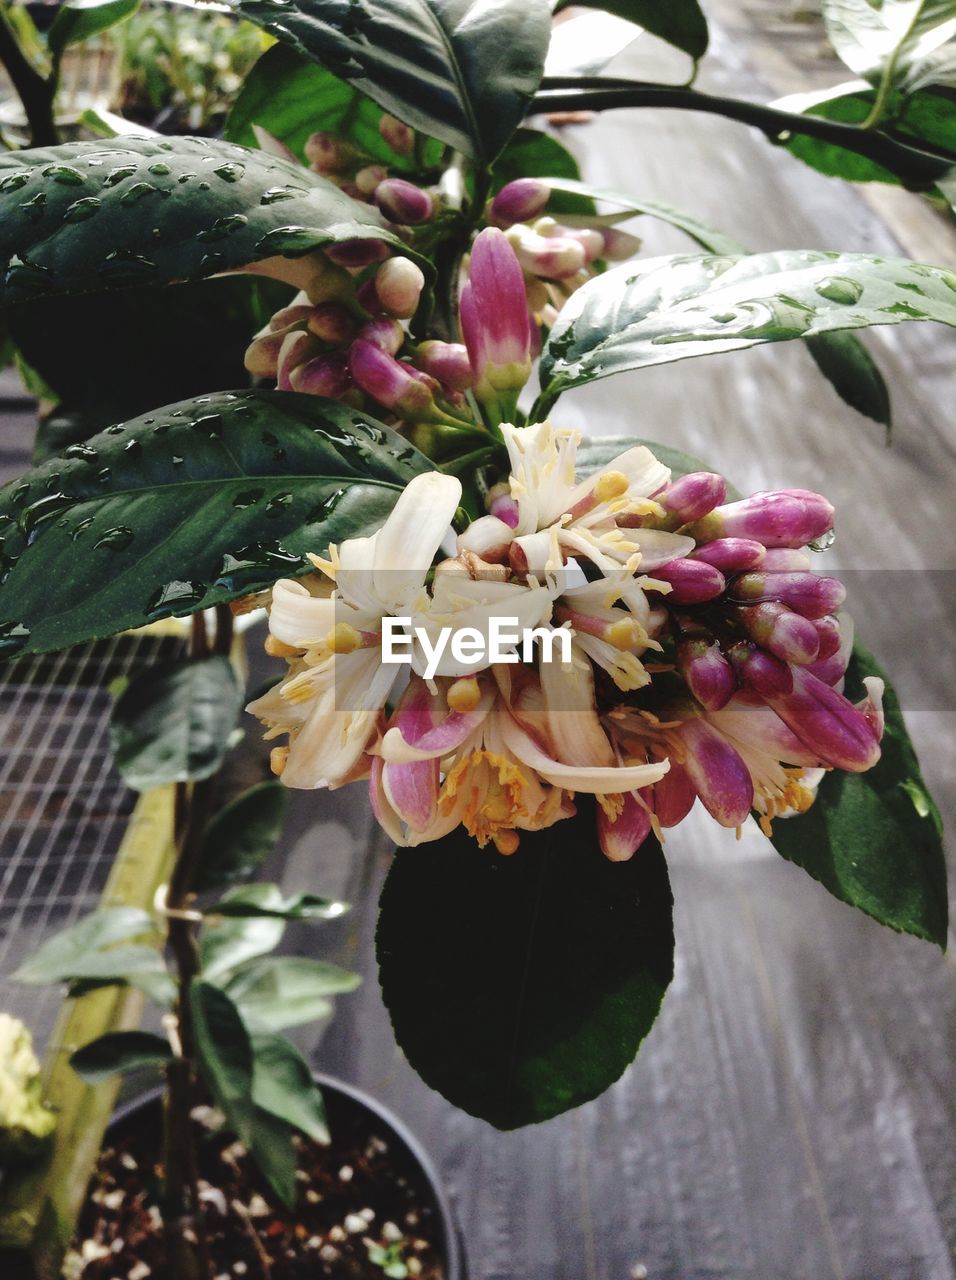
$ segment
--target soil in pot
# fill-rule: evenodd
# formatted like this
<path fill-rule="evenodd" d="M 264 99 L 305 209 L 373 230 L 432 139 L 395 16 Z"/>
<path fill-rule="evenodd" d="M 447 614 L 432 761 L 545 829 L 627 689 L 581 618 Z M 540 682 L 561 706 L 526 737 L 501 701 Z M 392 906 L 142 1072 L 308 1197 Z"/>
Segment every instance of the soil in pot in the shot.
<path fill-rule="evenodd" d="M 313 1280 L 329 1276 L 341 1280 L 416 1280 L 446 1280 L 442 1223 L 434 1195 L 419 1165 L 383 1120 L 346 1095 L 324 1090 L 332 1143 L 327 1147 L 297 1138 L 300 1194 L 294 1213 L 279 1205 L 240 1142 L 218 1125 L 219 1117 L 208 1107 L 194 1111 L 205 1227 L 215 1280 Z M 164 1262 L 159 1208 L 161 1108 L 157 1099 L 113 1127 L 90 1183 L 89 1194 L 62 1274 L 71 1280 L 176 1280 Z"/>

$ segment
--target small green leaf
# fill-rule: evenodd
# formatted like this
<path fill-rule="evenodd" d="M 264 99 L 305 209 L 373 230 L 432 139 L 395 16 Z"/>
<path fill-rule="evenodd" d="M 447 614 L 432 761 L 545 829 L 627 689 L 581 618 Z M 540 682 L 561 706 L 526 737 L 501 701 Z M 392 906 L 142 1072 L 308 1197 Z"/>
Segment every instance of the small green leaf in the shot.
<path fill-rule="evenodd" d="M 432 464 L 403 438 L 366 415 L 317 397 L 272 391 L 242 391 L 196 397 L 108 429 L 68 455 L 48 462 L 0 490 L 0 521 L 4 537 L 0 568 L 0 654 L 57 649 L 175 614 L 186 614 L 269 586 L 277 579 L 312 569 L 305 553 L 323 551 L 330 542 L 371 533 L 384 521 L 407 481 Z"/>
<path fill-rule="evenodd" d="M 0 303 L 206 278 L 276 256 L 299 257 L 336 239 L 378 238 L 408 252 L 373 205 L 353 200 L 324 178 L 286 159 L 210 138 L 126 137 L 0 154 L 0 267 L 5 268 L 0 284 Z"/>
<path fill-rule="evenodd" d="M 274 1035 L 253 1035 L 251 1039 L 254 1061 L 253 1100 L 258 1107 L 283 1120 L 316 1142 L 327 1145 L 330 1139 L 322 1096 L 309 1066 L 292 1043 L 283 1036 Z"/>
<path fill-rule="evenodd" d="M 87 1082 L 97 1084 L 115 1074 L 127 1074 L 149 1067 L 166 1065 L 172 1058 L 170 1046 L 163 1037 L 140 1031 L 123 1031 L 107 1033 L 93 1040 L 71 1055 L 70 1064 Z"/>
<path fill-rule="evenodd" d="M 556 11 L 578 4 L 608 12 L 632 22 L 690 55 L 697 62 L 708 48 L 709 36 L 706 19 L 697 0 L 560 0 L 555 6 Z"/>
<path fill-rule="evenodd" d="M 94 912 L 46 941 L 13 975 L 17 981 L 33 984 L 64 981 L 79 975 L 76 968 L 94 959 L 96 954 L 117 943 L 155 932 L 156 926 L 151 916 L 141 909 L 130 907 L 112 907 Z"/>
<path fill-rule="evenodd" d="M 86 41 L 124 20 L 139 8 L 139 0 L 67 0 L 58 8 L 46 40 L 51 53 L 58 57 L 70 46 Z"/>
<path fill-rule="evenodd" d="M 908 321 L 934 320 L 956 326 L 956 274 L 942 268 L 893 258 L 792 250 L 740 256 L 671 256 L 626 264 L 592 280 L 571 296 L 559 315 L 541 357 L 542 394 L 531 416 L 541 417 L 563 390 L 624 370 L 642 368 L 696 356 L 726 352 L 766 342 L 812 337 L 821 333 Z"/>
<path fill-rule="evenodd" d="M 248 1026 L 257 1033 L 278 1031 L 326 1016 L 332 1010 L 328 996 L 353 991 L 360 983 L 360 977 L 328 962 L 299 957 L 270 957 L 251 960 L 231 975 L 225 988 L 240 1010 Z"/>
<path fill-rule="evenodd" d="M 248 1144 L 251 1140 L 253 1121 L 253 1057 L 250 1039 L 239 1013 L 232 1001 L 220 988 L 197 978 L 190 986 L 189 1001 L 200 1072 L 216 1103 L 225 1114 L 227 1122 L 240 1139 Z"/>
<path fill-rule="evenodd" d="M 206 657 L 174 660 L 146 669 L 132 679 L 114 706 L 110 724 L 110 742 L 115 761 L 129 786 L 142 791 L 168 783 L 194 781 L 211 776 L 219 767 L 229 748 L 229 742 L 244 696 L 230 661 L 220 654 Z"/>
<path fill-rule="evenodd" d="M 297 51 L 324 66 L 409 125 L 486 164 L 494 160 L 520 122 L 540 81 L 550 33 L 550 10 L 546 0 L 402 0 L 363 0 L 360 13 L 350 0 L 291 0 L 279 9 L 269 0 L 236 0 L 239 13 Z"/>
<path fill-rule="evenodd" d="M 213 817 L 204 833 L 191 890 L 201 892 L 245 879 L 259 868 L 274 848 L 281 834 L 288 805 L 288 791 L 279 781 L 266 781 L 255 785 L 236 797 Z"/>
<path fill-rule="evenodd" d="M 272 951 L 281 940 L 285 930 L 285 923 L 282 919 L 266 917 L 240 918 L 225 918 L 205 920 L 200 939 L 200 957 L 202 974 L 208 980 L 226 985 L 225 981 L 236 968 L 252 958 Z"/>
<path fill-rule="evenodd" d="M 304 148 L 307 138 L 320 127 L 355 146 L 373 162 L 385 165 L 390 171 L 413 172 L 417 162 L 415 155 L 399 154 L 391 149 L 378 129 L 384 112 L 372 99 L 287 44 L 277 44 L 258 60 L 243 85 L 226 123 L 225 138 L 254 149 L 258 144 L 253 126 L 261 126 L 305 161 Z M 442 146 L 429 139 L 420 158 L 423 168 L 437 168 L 441 161 Z"/>
<path fill-rule="evenodd" d="M 299 893 L 285 896 L 278 885 L 269 883 L 257 883 L 236 889 L 223 899 L 207 909 L 209 914 L 220 915 L 230 918 L 276 918 L 284 920 L 327 920 L 337 918 L 347 911 L 347 904 L 334 900 L 326 899 L 310 893 Z"/>
<path fill-rule="evenodd" d="M 296 1176 L 297 1159 L 294 1143 L 295 1129 L 263 1107 L 254 1106 L 251 1117 L 248 1141 L 253 1158 L 272 1189 L 287 1209 L 293 1210 L 297 1199 L 298 1191 Z"/>
<path fill-rule="evenodd" d="M 461 829 L 434 843 L 397 851 L 382 895 L 377 940 L 382 991 L 400 1047 L 424 1080 L 459 1107 L 505 1130 L 548 1119 L 603 1093 L 629 1065 L 656 1017 L 673 969 L 672 901 L 661 847 L 651 836 L 629 862 L 610 863 L 597 848 L 594 805 L 577 797 L 578 815 L 542 832 L 522 833 L 520 851 L 509 859 L 477 846 Z"/>
<path fill-rule="evenodd" d="M 772 843 L 784 857 L 802 867 L 836 897 L 895 929 L 934 942 L 945 949 L 947 929 L 946 873 L 939 814 L 925 786 L 896 695 L 887 682 L 884 697 L 886 726 L 880 762 L 865 774 L 830 772 L 821 782 L 815 802 L 806 815 L 774 822 Z M 847 675 L 847 696 L 854 700 L 863 694 L 862 678 L 868 676 L 887 677 L 870 654 L 857 644 Z"/>

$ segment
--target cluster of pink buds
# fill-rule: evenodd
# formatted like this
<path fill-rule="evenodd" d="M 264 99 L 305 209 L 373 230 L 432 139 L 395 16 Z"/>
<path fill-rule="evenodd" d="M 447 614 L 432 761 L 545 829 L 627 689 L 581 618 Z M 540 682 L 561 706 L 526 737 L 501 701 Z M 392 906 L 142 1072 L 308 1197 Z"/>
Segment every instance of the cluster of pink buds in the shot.
<path fill-rule="evenodd" d="M 504 230 L 525 274 L 528 302 L 536 323 L 551 327 L 566 298 L 595 274 L 598 263 L 629 258 L 641 247 L 639 239 L 614 227 L 603 225 L 585 215 L 568 215 L 560 222 L 544 213 L 554 193 L 548 182 L 535 178 L 519 178 L 505 185 L 489 204 L 487 214 L 490 224 Z"/>

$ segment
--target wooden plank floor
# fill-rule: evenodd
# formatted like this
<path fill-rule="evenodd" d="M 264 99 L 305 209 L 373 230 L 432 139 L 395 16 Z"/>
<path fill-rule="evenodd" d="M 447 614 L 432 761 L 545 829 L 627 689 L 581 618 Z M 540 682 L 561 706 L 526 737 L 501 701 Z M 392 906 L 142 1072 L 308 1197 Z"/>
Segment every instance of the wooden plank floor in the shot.
<path fill-rule="evenodd" d="M 311 1042 L 317 1064 L 368 1088 L 396 1110 L 429 1146 L 455 1198 L 476 1280 L 631 1280 L 645 1274 L 655 1280 L 949 1280 L 956 1278 L 956 1109 L 952 1088 L 956 1010 L 953 963 L 925 944 L 896 936 L 831 899 L 798 869 L 781 861 L 754 829 L 739 841 L 696 817 L 666 844 L 676 896 L 677 972 L 662 1013 L 638 1061 L 605 1097 L 546 1126 L 504 1135 L 458 1112 L 422 1085 L 396 1049 L 378 993 L 372 951 L 376 894 L 392 853 L 372 825 L 361 787 L 334 795 L 295 795 L 289 835 L 275 865 L 288 887 L 342 894 L 357 905 L 352 915 L 319 935 L 301 929 L 291 940 L 302 951 L 321 945 L 367 975 L 361 991 L 341 1000 L 330 1028 Z M 661 439 L 710 459 L 746 490 L 784 485 L 821 488 L 839 508 L 838 539 L 828 561 L 846 575 L 859 630 L 895 676 L 931 787 L 949 818 L 956 798 L 956 667 L 953 656 L 956 543 L 953 400 L 954 331 L 915 325 L 873 333 L 870 344 L 892 384 L 896 413 L 894 445 L 835 398 L 797 344 L 684 363 L 604 382 L 562 401 L 556 417 L 594 434 L 629 433 Z M 895 253 L 901 244 L 861 190 L 819 177 L 740 126 L 673 113 L 633 111 L 568 133 L 591 179 L 681 206 L 730 231 L 755 249 L 813 247 Z M 706 87 L 770 98 L 774 90 L 760 80 L 774 60 L 747 42 L 750 10 L 717 0 Z M 688 251 L 677 233 L 649 223 L 642 228 L 648 253 Z M 23 450 L 20 423 L 4 413 L 0 463 L 9 470 Z M 655 73 L 643 53 L 617 64 L 621 73 Z"/>

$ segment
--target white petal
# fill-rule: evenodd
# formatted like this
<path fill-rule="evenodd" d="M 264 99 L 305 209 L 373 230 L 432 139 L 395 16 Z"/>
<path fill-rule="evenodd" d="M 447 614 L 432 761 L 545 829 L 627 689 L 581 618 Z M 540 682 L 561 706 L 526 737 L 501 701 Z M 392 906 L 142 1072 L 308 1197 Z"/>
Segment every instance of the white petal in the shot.
<path fill-rule="evenodd" d="M 294 580 L 280 580 L 274 584 L 269 620 L 269 630 L 278 640 L 293 647 L 304 648 L 325 638 L 335 622 L 335 606 L 330 596 L 318 597 L 311 595 L 304 585 Z"/>
<path fill-rule="evenodd" d="M 515 721 L 502 718 L 501 730 L 506 744 L 516 757 L 531 768 L 542 778 L 556 786 L 569 790 L 595 794 L 617 794 L 653 784 L 661 779 L 669 770 L 669 761 L 636 766 L 602 767 L 580 767 L 564 764 L 549 757 Z"/>
<path fill-rule="evenodd" d="M 422 586 L 426 574 L 450 524 L 461 498 L 461 483 L 454 477 L 437 472 L 429 472 L 414 477 L 404 490 L 377 537 L 374 559 L 374 593 L 394 611 L 413 592 Z"/>
<path fill-rule="evenodd" d="M 632 536 L 639 546 L 641 556 L 640 567 L 641 572 L 648 572 L 672 560 L 686 556 L 693 550 L 696 544 L 693 538 L 660 530 L 638 529 L 632 531 Z"/>

